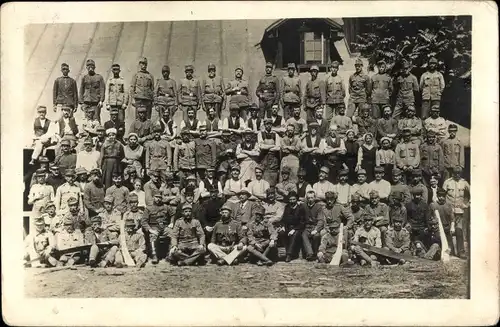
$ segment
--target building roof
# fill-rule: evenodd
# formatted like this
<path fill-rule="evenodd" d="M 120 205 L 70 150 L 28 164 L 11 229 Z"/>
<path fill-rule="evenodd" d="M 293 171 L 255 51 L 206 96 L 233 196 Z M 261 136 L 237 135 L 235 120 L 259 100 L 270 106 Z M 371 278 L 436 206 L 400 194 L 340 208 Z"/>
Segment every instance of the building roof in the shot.
<path fill-rule="evenodd" d="M 329 25 L 335 29 L 338 29 L 343 30 L 343 19 L 341 18 L 316 18 L 323 20 Z M 274 29 L 279 27 L 289 19 L 280 19 L 278 20 L 277 20 L 266 28 L 265 33 L 267 33 L 273 30 Z M 301 19 L 299 18 L 289 18 L 292 19 Z M 317 19 L 315 18 L 306 18 L 309 19 Z"/>

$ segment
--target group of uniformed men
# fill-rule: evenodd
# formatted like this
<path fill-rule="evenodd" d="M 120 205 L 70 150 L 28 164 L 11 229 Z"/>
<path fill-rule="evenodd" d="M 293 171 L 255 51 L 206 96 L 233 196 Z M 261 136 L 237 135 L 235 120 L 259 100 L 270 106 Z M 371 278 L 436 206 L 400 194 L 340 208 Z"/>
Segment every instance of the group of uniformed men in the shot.
<path fill-rule="evenodd" d="M 266 64 L 266 73 L 257 86 L 258 105 L 252 103 L 241 66 L 235 69 L 235 77 L 225 88 L 213 65 L 208 65 L 208 77 L 201 82 L 194 77 L 192 65 L 185 66 L 186 77 L 178 85 L 169 76 L 169 66 L 162 67 L 163 78 L 156 81 L 147 70 L 147 58 L 141 58 L 139 72 L 134 76 L 128 93 L 117 63 L 112 66 L 113 75 L 105 85 L 92 60 L 87 61 L 88 75 L 83 76 L 78 97 L 76 82 L 68 76 L 69 65 L 61 65 L 63 75 L 54 82 L 54 110 L 63 114 L 55 123 L 46 118 L 47 107 L 39 106 L 34 125 L 34 151 L 30 164 L 39 166 L 32 179 L 28 202 L 33 205 L 30 233 L 26 239 L 26 260 L 51 266 L 86 262 L 92 266 L 123 266 L 124 246 L 139 267 L 149 259 L 156 264 L 162 257 L 177 265 L 201 265 L 209 258 L 221 265 L 250 260 L 260 265 L 270 265 L 283 255 L 287 263 L 297 256 L 300 247 L 306 260 L 330 261 L 337 248 L 340 227 L 344 236 L 342 263 L 378 264 L 390 262 L 387 258 L 377 257 L 351 241 L 433 259 L 439 258 L 441 242 L 438 225 L 442 224 L 450 245 L 455 234 L 458 256 L 465 257 L 465 240 L 468 236 L 470 196 L 469 184 L 461 176 L 464 165 L 464 147 L 456 137 L 457 127 L 440 117 L 440 99 L 444 84 L 443 76 L 436 69 L 437 60 L 429 60 L 429 71 L 423 74 L 419 84 L 405 61 L 403 74 L 394 80 L 385 72 L 385 62 L 379 62 L 377 74 L 369 77 L 362 70 L 362 62 L 356 59 L 356 72 L 348 79 L 349 99 L 346 113 L 344 82 L 338 73 L 339 63 L 333 62 L 326 80 L 318 80 L 318 66 L 311 66 L 311 78 L 303 91 L 293 63 L 288 65 L 288 75 L 280 80 L 272 74 L 272 64 Z M 125 134 L 124 119 L 130 99 L 136 110 L 136 119 Z M 422 91 L 422 119 L 416 117 L 415 94 Z M 78 125 L 73 114 L 80 102 L 86 118 Z M 110 110 L 110 120 L 100 125 L 100 110 L 103 106 Z M 176 109 L 182 109 L 183 119 L 179 126 L 171 119 Z M 55 145 L 56 157 L 51 163 L 44 152 Z M 398 90 L 394 113 L 389 102 L 393 89 Z M 159 120 L 153 123 L 150 118 L 153 106 L 159 111 Z M 206 121 L 198 121 L 196 112 L 201 109 L 206 112 Z M 220 118 L 229 100 L 229 118 Z M 68 250 L 85 244 L 91 247 L 73 252 Z M 300 117 L 305 109 L 307 120 Z M 120 231 L 122 221 L 126 228 Z"/>

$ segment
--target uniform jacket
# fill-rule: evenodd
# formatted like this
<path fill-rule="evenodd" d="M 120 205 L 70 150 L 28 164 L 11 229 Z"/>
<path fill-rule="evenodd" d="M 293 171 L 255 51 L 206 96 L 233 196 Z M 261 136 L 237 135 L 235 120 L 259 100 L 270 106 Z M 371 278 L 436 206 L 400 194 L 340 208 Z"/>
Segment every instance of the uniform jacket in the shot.
<path fill-rule="evenodd" d="M 444 156 L 442 148 L 439 144 L 435 144 L 431 145 L 427 143 L 423 143 L 420 147 L 421 167 L 424 172 L 430 174 L 433 167 L 437 168 L 440 172 L 444 170 Z"/>
<path fill-rule="evenodd" d="M 174 151 L 174 170 L 177 171 L 180 169 L 194 169 L 196 164 L 195 159 L 195 141 L 191 141 L 186 143 L 182 142 L 181 144 L 177 144 Z"/>
<path fill-rule="evenodd" d="M 169 215 L 169 211 L 167 205 L 157 205 L 153 204 L 145 207 L 147 208 L 144 210 L 143 217 L 141 223 L 143 229 L 147 231 L 151 229 L 151 228 L 162 229 L 165 227 L 167 227 L 171 220 L 171 216 Z"/>
<path fill-rule="evenodd" d="M 259 81 L 258 85 L 256 89 L 256 94 L 258 98 L 267 101 L 272 101 L 273 104 L 277 104 L 279 99 L 279 81 L 277 77 L 273 75 L 264 75 Z"/>
<path fill-rule="evenodd" d="M 253 246 L 256 244 L 260 244 L 269 242 L 271 240 L 278 240 L 278 235 L 273 225 L 269 221 L 264 219 L 258 222 L 256 221 L 250 222 L 248 225 L 247 238 L 248 236 L 248 244 Z"/>
<path fill-rule="evenodd" d="M 323 207 L 321 203 L 315 202 L 311 207 L 308 203 L 304 203 L 305 215 L 305 229 L 309 231 L 315 230 L 319 232 L 323 229 L 324 223 L 324 216 L 322 215 Z"/>
<path fill-rule="evenodd" d="M 396 159 L 396 163 L 397 167 L 401 169 L 405 166 L 411 166 L 415 168 L 419 167 L 420 161 L 420 150 L 418 144 L 415 142 L 411 141 L 407 143 L 400 143 L 396 145 L 395 153 Z"/>
<path fill-rule="evenodd" d="M 149 170 L 165 170 L 171 166 L 172 160 L 172 154 L 171 147 L 169 143 L 163 140 L 156 140 L 154 139 L 147 143 L 146 150 L 146 154 L 145 167 Z"/>
<path fill-rule="evenodd" d="M 414 118 L 403 118 L 398 121 L 398 128 L 401 132 L 405 129 L 409 129 L 412 136 L 412 140 L 416 137 L 420 137 L 422 133 L 422 128 L 423 128 L 421 119 L 416 117 L 412 117 Z"/>
<path fill-rule="evenodd" d="M 53 105 L 61 104 L 70 106 L 76 108 L 78 104 L 78 92 L 77 85 L 76 81 L 72 78 L 68 76 L 62 76 L 57 78 L 54 82 L 53 91 Z"/>
<path fill-rule="evenodd" d="M 215 142 L 213 140 L 205 138 L 206 139 L 198 138 L 194 140 L 195 144 L 195 159 L 196 167 L 205 169 L 210 168 L 215 168 L 216 159 L 216 155 L 217 155 Z"/>
<path fill-rule="evenodd" d="M 389 225 L 390 221 L 389 216 L 389 207 L 385 204 L 380 202 L 375 206 L 370 205 L 372 204 L 367 205 L 364 210 L 372 217 L 374 218 L 374 226 L 378 227 L 383 226 Z"/>
<path fill-rule="evenodd" d="M 304 230 L 305 226 L 305 206 L 302 204 L 298 204 L 293 208 L 290 204 L 286 204 L 284 210 L 281 222 L 285 227 L 286 230 L 289 231 L 293 229 L 299 231 Z"/>
<path fill-rule="evenodd" d="M 335 126 L 336 128 L 335 129 L 340 138 L 346 135 L 347 130 L 351 129 L 353 128 L 353 124 L 351 118 L 347 116 L 343 115 L 334 115 L 332 119 L 330 126 Z M 327 132 L 325 129 L 325 136 Z"/>
<path fill-rule="evenodd" d="M 65 153 L 60 153 L 54 160 L 55 163 L 59 166 L 60 172 L 60 173 L 63 177 L 67 169 L 75 169 L 76 167 L 76 154 L 72 153 L 64 154 Z"/>
<path fill-rule="evenodd" d="M 178 105 L 178 101 L 177 86 L 176 81 L 170 78 L 168 79 L 161 78 L 156 81 L 154 92 L 154 100 L 157 101 L 159 97 L 163 97 L 162 99 L 169 105 Z"/>
<path fill-rule="evenodd" d="M 364 243 L 373 246 L 381 248 L 382 246 L 381 238 L 381 234 L 380 230 L 376 227 L 372 226 L 368 232 L 364 227 L 363 225 L 356 230 L 352 240 L 356 242 Z"/>
<path fill-rule="evenodd" d="M 325 80 L 326 88 L 326 104 L 333 104 L 344 103 L 344 99 L 346 95 L 344 81 L 342 77 L 338 75 L 334 76 L 330 74 Z"/>
<path fill-rule="evenodd" d="M 452 138 L 446 138 L 441 144 L 443 151 L 443 163 L 445 168 L 452 168 L 456 166 L 465 167 L 464 151 L 464 147 L 462 143 L 456 138 L 450 139 Z"/>
<path fill-rule="evenodd" d="M 375 136 L 376 135 L 377 127 L 377 121 L 369 116 L 365 118 L 360 117 L 356 117 L 355 123 L 357 127 L 358 135 L 358 136 L 362 137 L 363 135 L 367 133 L 371 133 Z"/>
<path fill-rule="evenodd" d="M 206 77 L 202 82 L 202 94 L 203 102 L 208 103 L 222 103 L 223 98 L 224 94 L 224 85 L 222 77 L 218 76 L 213 77 L 215 78 Z"/>
<path fill-rule="evenodd" d="M 300 104 L 303 97 L 302 90 L 301 81 L 298 76 L 291 77 L 287 76 L 284 76 L 281 81 L 280 89 L 281 93 L 280 100 L 284 103 L 296 103 Z"/>
<path fill-rule="evenodd" d="M 112 77 L 108 79 L 106 86 L 106 92 L 105 99 L 106 97 L 105 103 L 111 106 L 117 106 L 128 105 L 129 99 L 128 91 L 125 85 L 124 77 L 120 77 L 116 78 Z"/>
<path fill-rule="evenodd" d="M 379 104 L 385 104 L 389 103 L 393 90 L 393 83 L 392 79 L 388 73 L 381 74 L 377 73 L 371 77 L 373 87 L 372 94 L 372 103 Z"/>
<path fill-rule="evenodd" d="M 103 206 L 105 194 L 104 186 L 98 187 L 92 182 L 86 184 L 84 189 L 83 198 L 84 204 L 86 208 L 95 212 L 104 207 Z"/>
<path fill-rule="evenodd" d="M 109 242 L 112 244 L 117 245 L 119 244 L 119 240 L 117 238 L 113 239 L 113 238 L 110 234 L 110 233 L 107 229 L 103 229 L 102 231 L 98 233 L 93 230 L 89 229 L 84 234 L 84 240 L 85 244 L 95 244 L 105 242 Z"/>
<path fill-rule="evenodd" d="M 305 107 L 310 109 L 315 108 L 319 105 L 324 105 L 326 102 L 326 89 L 325 82 L 317 78 L 314 80 L 310 80 L 307 82 L 304 94 L 304 99 L 302 103 L 305 104 Z"/>
<path fill-rule="evenodd" d="M 406 207 L 408 223 L 411 225 L 412 230 L 423 230 L 427 226 L 430 215 L 429 207 L 427 203 L 422 200 L 416 204 L 413 200 L 406 204 Z"/>
<path fill-rule="evenodd" d="M 356 73 L 352 74 L 349 78 L 349 88 L 350 100 L 355 103 L 362 103 L 367 102 L 367 98 L 371 95 L 372 89 L 372 85 L 371 80 L 369 76 L 363 72 L 359 73 L 361 74 Z"/>
<path fill-rule="evenodd" d="M 402 193 L 403 195 L 403 199 L 402 203 L 404 204 L 409 202 L 411 199 L 410 189 L 408 185 L 401 183 L 397 184 L 392 184 L 391 187 L 391 192 L 389 197 L 389 201 L 392 201 L 391 198 L 396 192 L 398 193 Z"/>
<path fill-rule="evenodd" d="M 377 120 L 377 139 L 381 139 L 381 138 L 386 136 L 389 134 L 394 134 L 398 135 L 399 132 L 398 127 L 398 121 L 392 117 L 388 119 L 382 118 L 381 118 Z"/>
<path fill-rule="evenodd" d="M 422 94 L 422 100 L 440 100 L 443 91 L 445 87 L 445 83 L 443 75 L 437 71 L 432 72 L 428 71 L 422 74 L 420 80 L 420 87 Z"/>
<path fill-rule="evenodd" d="M 410 184 L 409 186 L 410 192 L 411 194 L 413 190 L 417 189 L 421 189 L 422 191 L 422 201 L 425 201 L 423 202 L 428 203 L 428 198 L 429 196 L 427 187 L 421 182 L 420 182 L 416 184 Z"/>
<path fill-rule="evenodd" d="M 408 251 L 410 247 L 410 234 L 404 227 L 399 231 L 397 231 L 392 228 L 387 230 L 385 237 L 385 242 L 386 246 L 392 251 L 394 251 L 398 249 L 402 252 Z"/>
<path fill-rule="evenodd" d="M 75 230 L 79 230 L 83 233 L 87 228 L 91 226 L 91 223 L 89 217 L 85 214 L 83 212 L 79 211 L 76 215 L 71 214 L 71 212 L 69 212 L 65 213 L 62 217 L 62 221 L 66 220 L 67 219 L 73 221 L 73 226 Z"/>
<path fill-rule="evenodd" d="M 347 227 L 351 226 L 354 220 L 354 216 L 350 210 L 341 204 L 335 203 L 333 207 L 329 209 L 326 205 L 321 209 L 320 215 L 318 219 L 323 221 L 325 225 L 325 228 L 328 228 L 335 221 L 342 223 Z"/>
<path fill-rule="evenodd" d="M 153 75 L 146 71 L 144 72 L 139 71 L 133 76 L 132 81 L 130 87 L 130 97 L 137 99 L 151 100 L 152 102 L 153 98 L 154 84 L 154 79 Z"/>
<path fill-rule="evenodd" d="M 180 219 L 175 222 L 172 233 L 171 238 L 172 246 L 184 247 L 185 246 L 195 246 L 200 244 L 205 245 L 205 236 L 204 232 L 200 223 L 197 219 L 192 219 L 188 221 L 184 219 Z"/>
<path fill-rule="evenodd" d="M 70 233 L 63 229 L 64 230 L 62 230 L 55 234 L 55 248 L 58 250 L 63 250 L 65 249 L 74 247 L 84 245 L 84 236 L 82 232 L 78 229 L 74 230 L 74 232 Z"/>
<path fill-rule="evenodd" d="M 211 239 L 211 243 L 221 246 L 235 246 L 238 242 L 245 241 L 246 237 L 246 232 L 242 230 L 241 225 L 234 221 L 228 222 L 218 221 L 214 226 L 212 233 Z"/>
<path fill-rule="evenodd" d="M 113 205 L 114 209 L 115 209 L 123 213 L 127 210 L 128 202 L 129 191 L 128 188 L 122 185 L 121 187 L 117 187 L 116 185 L 111 185 L 106 191 L 106 196 L 110 196 L 114 198 Z"/>
<path fill-rule="evenodd" d="M 447 191 L 446 202 L 451 204 L 455 209 L 455 213 L 461 213 L 462 210 L 470 206 L 470 185 L 465 179 L 461 179 L 458 181 L 452 178 L 448 178 L 443 184 L 443 189 Z"/>
<path fill-rule="evenodd" d="M 407 76 L 398 76 L 396 80 L 397 85 L 399 90 L 397 96 L 397 103 L 402 104 L 414 104 L 415 102 L 414 92 L 419 92 L 419 86 L 417 78 L 411 73 Z"/>
<path fill-rule="evenodd" d="M 146 248 L 145 239 L 143 234 L 137 233 L 130 235 L 127 232 L 125 235 L 125 241 L 129 252 L 145 252 Z"/>
<path fill-rule="evenodd" d="M 234 103 L 241 107 L 249 106 L 251 100 L 249 94 L 249 86 L 248 81 L 243 79 L 239 80 L 230 80 L 227 86 L 225 91 L 226 95 L 230 95 L 230 103 Z M 241 88 L 237 91 L 231 90 L 236 87 Z"/>
<path fill-rule="evenodd" d="M 447 125 L 446 121 L 443 117 L 439 117 L 435 119 L 431 117 L 429 117 L 424 121 L 423 125 L 425 130 L 427 131 L 431 129 L 433 129 L 437 131 L 437 136 L 438 140 L 442 140 L 446 138 L 448 134 L 447 129 Z"/>
<path fill-rule="evenodd" d="M 128 133 L 134 133 L 138 134 L 139 138 L 143 138 L 147 136 L 152 134 L 152 130 L 153 124 L 151 120 L 147 119 L 144 121 L 142 121 L 138 119 L 136 119 L 130 126 Z"/>
<path fill-rule="evenodd" d="M 403 226 L 405 226 L 407 222 L 407 215 L 406 208 L 404 204 L 401 205 L 396 207 L 391 205 L 389 208 L 389 215 L 391 226 L 393 223 L 395 218 L 401 218 Z"/>
<path fill-rule="evenodd" d="M 94 103 L 103 102 L 105 98 L 105 86 L 106 88 L 105 82 L 103 78 L 100 74 L 95 73 L 93 76 L 88 74 L 83 77 L 80 87 L 80 94 L 79 98 L 81 103 Z"/>
<path fill-rule="evenodd" d="M 193 77 L 192 79 L 182 78 L 178 86 L 178 91 L 179 103 L 186 106 L 197 106 L 202 98 L 202 92 L 200 83 L 198 79 Z"/>

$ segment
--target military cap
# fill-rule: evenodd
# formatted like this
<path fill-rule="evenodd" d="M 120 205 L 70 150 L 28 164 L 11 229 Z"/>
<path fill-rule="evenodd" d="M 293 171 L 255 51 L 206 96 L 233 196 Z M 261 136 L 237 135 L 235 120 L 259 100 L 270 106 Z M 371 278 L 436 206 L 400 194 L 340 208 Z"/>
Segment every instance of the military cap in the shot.
<path fill-rule="evenodd" d="M 75 174 L 75 170 L 71 168 L 69 168 L 65 170 L 65 176 L 74 176 Z"/>
<path fill-rule="evenodd" d="M 363 220 L 366 221 L 373 221 L 374 219 L 374 217 L 367 213 L 366 212 L 363 216 Z"/>
<path fill-rule="evenodd" d="M 114 199 L 112 196 L 109 195 L 104 197 L 104 202 L 113 203 Z"/>
<path fill-rule="evenodd" d="M 339 67 L 339 65 L 340 65 L 338 61 L 334 61 L 329 65 L 332 67 Z"/>
<path fill-rule="evenodd" d="M 363 65 L 363 63 L 361 59 L 357 58 L 355 61 L 355 66 L 358 65 L 364 66 Z"/>
<path fill-rule="evenodd" d="M 264 170 L 264 168 L 262 166 L 258 165 L 255 167 L 255 171 L 260 170 L 262 173 Z"/>
<path fill-rule="evenodd" d="M 323 165 L 320 169 L 320 171 L 325 172 L 327 174 L 329 174 L 330 170 L 328 167 L 324 166 Z"/>
<path fill-rule="evenodd" d="M 448 131 L 457 131 L 458 129 L 457 125 L 455 124 L 450 124 L 448 127 Z"/>
<path fill-rule="evenodd" d="M 86 66 L 91 66 L 89 65 L 95 66 L 95 61 L 91 59 L 88 59 L 86 62 Z"/>
<path fill-rule="evenodd" d="M 296 65 L 293 63 L 288 63 L 287 65 L 287 69 L 296 69 Z"/>
<path fill-rule="evenodd" d="M 43 217 L 38 217 L 40 218 L 36 218 L 34 221 L 34 225 L 37 226 L 45 226 L 45 221 Z"/>
<path fill-rule="evenodd" d="M 71 107 L 67 105 L 63 105 L 62 107 L 62 111 L 70 111 L 73 109 Z"/>
<path fill-rule="evenodd" d="M 88 145 L 88 144 L 92 145 L 93 143 L 93 139 L 90 137 L 86 137 L 84 140 L 84 145 Z"/>
<path fill-rule="evenodd" d="M 392 108 L 390 104 L 384 104 L 386 105 L 382 105 L 384 106 L 382 107 L 385 112 L 387 108 L 388 109 L 392 112 Z"/>
<path fill-rule="evenodd" d="M 372 109 L 371 105 L 368 103 L 364 103 L 360 105 L 362 111 L 368 111 Z"/>
<path fill-rule="evenodd" d="M 46 106 L 40 105 L 37 107 L 37 112 L 47 112 L 47 110 Z"/>
<path fill-rule="evenodd" d="M 436 134 L 436 130 L 431 128 L 432 129 L 428 129 L 427 132 L 427 136 L 436 136 L 437 132 Z"/>
<path fill-rule="evenodd" d="M 51 207 L 55 207 L 55 203 L 53 201 L 50 201 L 46 202 L 46 203 L 44 207 L 45 210 Z"/>
<path fill-rule="evenodd" d="M 414 195 L 422 195 L 423 193 L 423 189 L 421 187 L 418 187 L 411 189 L 411 193 Z"/>
<path fill-rule="evenodd" d="M 39 156 L 38 161 L 41 163 L 48 163 L 49 161 L 49 159 L 45 156 Z"/>
<path fill-rule="evenodd" d="M 403 68 L 409 68 L 410 66 L 410 62 L 406 60 L 405 60 L 402 62 Z"/>
<path fill-rule="evenodd" d="M 235 170 L 240 171 L 240 167 L 237 163 L 235 166 L 234 164 L 231 168 L 231 170 Z"/>
<path fill-rule="evenodd" d="M 190 71 L 188 70 L 194 71 L 194 66 L 189 64 L 187 65 L 185 65 L 185 71 Z"/>
<path fill-rule="evenodd" d="M 306 176 L 306 172 L 304 168 L 300 168 L 297 175 L 300 176 Z"/>
<path fill-rule="evenodd" d="M 44 169 L 40 168 L 36 170 L 35 175 L 35 176 L 39 177 L 41 176 L 45 176 L 46 172 Z"/>
<path fill-rule="evenodd" d="M 87 174 L 88 174 L 88 170 L 87 172 L 86 168 L 82 167 L 78 167 L 75 171 L 76 175 Z"/>
<path fill-rule="evenodd" d="M 399 201 L 403 200 L 403 193 L 399 191 L 396 191 L 391 193 L 391 196 L 393 200 L 399 200 Z"/>
<path fill-rule="evenodd" d="M 168 65 L 164 65 L 162 68 L 162 72 L 170 72 L 170 67 Z"/>
<path fill-rule="evenodd" d="M 118 114 L 119 113 L 118 108 L 111 108 L 109 112 L 110 112 L 110 116 L 112 114 Z"/>
<path fill-rule="evenodd" d="M 220 210 L 221 212 L 223 211 L 227 211 L 231 212 L 232 211 L 231 207 L 227 205 L 223 205 Z"/>
<path fill-rule="evenodd" d="M 374 169 L 374 172 L 377 173 L 382 173 L 384 172 L 384 168 L 380 166 L 376 166 Z"/>
<path fill-rule="evenodd" d="M 384 141 L 385 141 L 389 142 L 390 144 L 392 140 L 390 139 L 392 138 L 386 137 L 382 137 L 380 140 L 381 145 Z"/>
<path fill-rule="evenodd" d="M 436 64 L 438 63 L 438 61 L 435 57 L 431 57 L 429 60 L 429 64 L 433 63 Z"/>
<path fill-rule="evenodd" d="M 398 168 L 394 168 L 392 171 L 392 175 L 395 176 L 401 175 L 402 173 L 402 171 Z"/>
<path fill-rule="evenodd" d="M 99 175 L 101 174 L 101 170 L 99 168 L 95 168 L 91 170 L 89 174 L 93 175 L 95 174 L 99 174 Z"/>
<path fill-rule="evenodd" d="M 383 60 L 379 60 L 377 63 L 377 65 L 381 66 L 382 65 L 386 65 L 386 62 Z"/>
<path fill-rule="evenodd" d="M 410 129 L 403 129 L 402 131 L 402 135 L 411 135 L 411 133 Z"/>
<path fill-rule="evenodd" d="M 113 69 L 115 68 L 120 69 L 120 65 L 116 63 L 115 62 L 112 66 L 112 70 Z"/>
<path fill-rule="evenodd" d="M 440 111 L 440 105 L 438 104 L 434 104 L 432 105 L 430 110 L 433 111 Z"/>
<path fill-rule="evenodd" d="M 138 201 L 138 195 L 134 193 L 130 193 L 128 197 L 128 200 L 129 202 L 134 201 Z"/>
<path fill-rule="evenodd" d="M 271 67 L 272 69 L 273 65 L 271 62 L 266 62 L 266 66 L 265 64 L 266 68 L 268 67 Z"/>
<path fill-rule="evenodd" d="M 70 197 L 67 201 L 67 204 L 70 205 L 78 204 L 78 200 L 74 197 Z"/>
<path fill-rule="evenodd" d="M 61 68 L 68 67 L 69 69 L 69 65 L 66 63 L 62 63 L 61 66 Z"/>
<path fill-rule="evenodd" d="M 191 180 L 196 180 L 196 177 L 193 175 L 189 175 L 186 177 L 186 181 Z"/>
<path fill-rule="evenodd" d="M 415 105 L 411 104 L 409 104 L 406 109 L 407 111 L 411 110 L 409 111 L 416 111 L 416 109 Z"/>
<path fill-rule="evenodd" d="M 153 128 L 153 132 L 161 132 L 162 130 L 161 126 L 158 124 L 154 124 Z"/>
<path fill-rule="evenodd" d="M 139 63 L 146 63 L 147 65 L 148 61 L 146 57 L 142 57 L 139 59 Z"/>
<path fill-rule="evenodd" d="M 230 103 L 230 110 L 234 110 L 239 109 L 239 105 L 236 103 Z"/>
<path fill-rule="evenodd" d="M 359 169 L 357 173 L 357 175 L 366 175 L 366 170 L 364 169 Z"/>
<path fill-rule="evenodd" d="M 417 168 L 415 169 L 413 169 L 411 173 L 412 176 L 421 176 L 422 174 L 422 173 L 421 169 Z"/>
<path fill-rule="evenodd" d="M 145 106 L 141 104 L 142 105 L 138 105 L 137 108 L 137 112 L 146 112 L 147 110 L 146 106 Z"/>
<path fill-rule="evenodd" d="M 461 167 L 457 165 L 458 166 L 453 167 L 453 172 L 456 173 L 461 173 L 462 171 L 462 167 Z"/>
<path fill-rule="evenodd" d="M 70 141 L 68 139 L 64 139 L 60 141 L 60 145 L 62 146 L 65 145 L 70 146 Z"/>
<path fill-rule="evenodd" d="M 210 69 L 215 70 L 216 70 L 216 65 L 212 63 L 209 63 L 207 69 L 208 70 L 212 70 Z"/>
<path fill-rule="evenodd" d="M 100 215 L 97 215 L 91 218 L 91 223 L 101 223 L 102 221 L 102 219 Z"/>
<path fill-rule="evenodd" d="M 338 197 L 338 193 L 336 192 L 328 191 L 326 192 L 325 193 L 325 199 L 337 199 Z"/>
<path fill-rule="evenodd" d="M 249 109 L 255 111 L 259 110 L 259 107 L 256 103 L 252 103 L 249 107 Z"/>
<path fill-rule="evenodd" d="M 244 72 L 243 67 L 239 65 L 237 67 L 236 65 L 235 72 L 237 70 L 241 70 L 241 72 Z"/>
<path fill-rule="evenodd" d="M 319 124 L 315 121 L 313 121 L 309 123 L 308 126 L 310 128 L 319 128 Z"/>
<path fill-rule="evenodd" d="M 351 196 L 351 202 L 357 202 L 361 201 L 361 199 L 359 193 L 355 192 L 357 193 L 353 193 Z"/>
<path fill-rule="evenodd" d="M 369 193 L 370 198 L 378 198 L 379 196 L 379 192 L 376 190 L 371 190 Z"/>
<path fill-rule="evenodd" d="M 105 129 L 103 125 L 99 125 L 96 127 L 96 131 L 105 131 Z"/>
<path fill-rule="evenodd" d="M 125 226 L 128 227 L 135 227 L 135 221 L 132 219 L 126 219 L 125 222 Z"/>
<path fill-rule="evenodd" d="M 59 167 L 57 163 L 53 162 L 49 163 L 49 169 L 54 170 L 59 170 Z"/>
<path fill-rule="evenodd" d="M 186 210 L 187 209 L 192 210 L 192 205 L 187 203 L 185 203 L 184 205 L 183 203 L 182 210 Z"/>
<path fill-rule="evenodd" d="M 281 172 L 282 174 L 287 173 L 285 174 L 290 174 L 291 170 L 290 167 L 286 166 L 284 166 L 283 168 L 282 166 Z"/>
<path fill-rule="evenodd" d="M 349 172 L 349 170 L 347 169 L 341 169 L 339 172 L 339 176 L 347 176 Z"/>
<path fill-rule="evenodd" d="M 243 187 L 238 193 L 239 194 L 244 194 L 244 193 L 248 195 L 251 195 L 251 193 L 247 187 Z"/>
<path fill-rule="evenodd" d="M 443 188 L 439 188 L 437 191 L 437 195 L 440 196 L 445 196 L 447 195 L 447 191 L 444 189 Z"/>
<path fill-rule="evenodd" d="M 222 135 L 231 135 L 231 131 L 227 129 L 223 129 L 222 131 Z"/>
<path fill-rule="evenodd" d="M 254 131 L 250 128 L 248 127 L 244 129 L 242 133 L 245 134 L 254 134 Z"/>
<path fill-rule="evenodd" d="M 393 217 L 392 218 L 393 223 L 396 222 L 401 222 L 401 224 L 404 220 L 402 216 L 397 215 Z"/>
<path fill-rule="evenodd" d="M 257 205 L 259 206 L 256 206 L 254 210 L 254 214 L 258 214 L 263 216 L 265 214 L 265 210 L 264 207 L 260 206 L 262 205 Z"/>
<path fill-rule="evenodd" d="M 434 178 L 439 180 L 441 177 L 441 175 L 437 167 L 432 167 L 431 170 L 431 178 L 434 177 Z"/>
<path fill-rule="evenodd" d="M 113 179 L 117 177 L 122 177 L 121 173 L 120 173 L 116 171 L 112 173 L 112 177 Z"/>
<path fill-rule="evenodd" d="M 310 71 L 315 71 L 313 70 L 318 71 L 319 71 L 319 67 L 316 65 L 312 65 L 310 69 Z"/>
<path fill-rule="evenodd" d="M 276 188 L 273 186 L 272 186 L 267 189 L 266 190 L 266 194 L 269 195 L 267 194 L 272 194 L 276 192 Z"/>
<path fill-rule="evenodd" d="M 336 229 L 340 228 L 340 224 L 341 224 L 339 220 L 334 220 L 328 224 L 328 227 L 332 229 Z"/>

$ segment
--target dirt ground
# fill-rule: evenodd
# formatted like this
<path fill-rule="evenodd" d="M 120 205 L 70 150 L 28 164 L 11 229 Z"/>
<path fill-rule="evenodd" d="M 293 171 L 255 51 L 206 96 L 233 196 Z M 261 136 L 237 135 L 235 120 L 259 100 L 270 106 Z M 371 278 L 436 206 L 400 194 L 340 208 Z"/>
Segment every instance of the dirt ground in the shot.
<path fill-rule="evenodd" d="M 207 297 L 250 298 L 254 297 L 269 298 L 400 298 L 445 299 L 468 298 L 468 263 L 461 260 L 454 260 L 446 264 L 440 263 L 412 263 L 402 266 L 374 268 L 354 266 L 341 268 L 324 265 L 307 263 L 301 259 L 288 264 L 280 262 L 271 267 L 260 267 L 248 264 L 230 267 L 211 265 L 199 267 L 175 267 L 165 263 L 159 263 L 156 267 L 148 266 L 140 270 L 133 268 L 118 269 L 114 268 L 103 269 L 83 267 L 49 272 L 44 269 L 26 268 L 25 273 L 25 293 L 27 297 L 69 297 L 73 298 L 96 297 L 146 297 L 150 298 L 173 297 Z"/>

